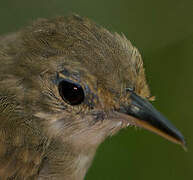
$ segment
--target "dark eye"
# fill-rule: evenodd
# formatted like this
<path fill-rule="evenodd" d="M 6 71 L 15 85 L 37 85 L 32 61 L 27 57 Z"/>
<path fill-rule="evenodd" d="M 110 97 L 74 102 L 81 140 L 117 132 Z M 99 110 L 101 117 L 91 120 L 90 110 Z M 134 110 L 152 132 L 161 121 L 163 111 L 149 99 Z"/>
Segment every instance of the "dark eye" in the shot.
<path fill-rule="evenodd" d="M 71 105 L 76 105 L 81 104 L 84 100 L 84 92 L 82 87 L 78 84 L 72 82 L 70 81 L 64 80 L 60 82 L 58 86 L 60 96 L 61 96 L 64 101 Z"/>

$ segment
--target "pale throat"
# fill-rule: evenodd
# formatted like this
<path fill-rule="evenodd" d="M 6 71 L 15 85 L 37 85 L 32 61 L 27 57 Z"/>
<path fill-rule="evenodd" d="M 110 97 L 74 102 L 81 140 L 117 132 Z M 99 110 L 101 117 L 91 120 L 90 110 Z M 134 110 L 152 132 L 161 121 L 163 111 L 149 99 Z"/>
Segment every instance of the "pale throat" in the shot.
<path fill-rule="evenodd" d="M 49 137 L 55 138 L 59 140 L 60 151 L 64 151 L 67 157 L 63 157 L 64 161 L 62 162 L 68 166 L 63 166 L 64 170 L 63 172 L 68 174 L 68 180 L 83 180 L 85 176 L 87 171 L 91 164 L 97 149 L 100 144 L 109 136 L 113 135 L 125 126 L 122 120 L 117 118 L 111 119 L 106 119 L 102 121 L 99 121 L 94 124 L 90 125 L 86 119 L 80 119 L 76 121 L 76 126 L 78 122 L 78 126 L 75 127 L 71 124 L 68 128 L 64 128 L 66 123 L 63 123 L 59 117 L 60 115 L 55 116 L 42 113 L 37 113 L 36 116 L 43 119 L 47 119 L 46 123 L 46 127 L 48 128 L 46 132 Z M 50 168 L 46 170 L 48 172 Z M 42 172 L 46 169 L 46 166 L 45 168 Z"/>

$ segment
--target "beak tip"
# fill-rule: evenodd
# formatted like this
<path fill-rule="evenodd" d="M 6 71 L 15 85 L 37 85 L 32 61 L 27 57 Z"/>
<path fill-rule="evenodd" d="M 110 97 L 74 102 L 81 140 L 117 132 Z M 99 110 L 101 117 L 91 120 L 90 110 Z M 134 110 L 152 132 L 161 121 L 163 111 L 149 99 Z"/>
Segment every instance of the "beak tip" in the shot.
<path fill-rule="evenodd" d="M 178 133 L 178 138 L 176 139 L 177 141 L 177 145 L 178 143 L 184 150 L 185 151 L 187 152 L 188 151 L 187 144 L 187 143 L 184 137 L 181 132 L 178 131 L 177 135 Z M 177 140 L 177 139 L 178 139 L 179 140 Z"/>
<path fill-rule="evenodd" d="M 180 141 L 182 142 L 180 143 L 182 147 L 184 150 L 185 151 L 187 152 L 188 151 L 187 144 L 184 138 Z"/>

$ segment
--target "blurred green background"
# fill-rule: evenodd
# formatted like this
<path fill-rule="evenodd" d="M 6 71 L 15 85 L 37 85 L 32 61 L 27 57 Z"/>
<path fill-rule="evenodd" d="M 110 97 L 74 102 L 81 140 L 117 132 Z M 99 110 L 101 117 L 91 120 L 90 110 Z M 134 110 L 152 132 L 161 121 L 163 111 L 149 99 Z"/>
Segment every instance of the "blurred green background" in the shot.
<path fill-rule="evenodd" d="M 193 0 L 162 0 L 158 1 L 152 0 L 99 0 L 95 1 L 89 0 L 71 0 L 67 1 L 61 0 L 1 0 L 0 7 L 0 34 L 15 31 L 39 17 L 51 17 L 59 15 L 66 15 L 72 12 L 88 17 L 112 31 L 123 32 L 140 51 L 144 60 L 149 84 L 153 95 L 157 97 L 154 105 L 177 126 L 186 137 L 188 144 L 188 152 L 184 152 L 180 147 L 169 142 L 147 131 L 131 128 L 122 131 L 112 138 L 107 139 L 99 148 L 93 164 L 87 175 L 86 180 L 116 180 L 120 179 L 129 180 L 156 180 L 193 180 Z"/>

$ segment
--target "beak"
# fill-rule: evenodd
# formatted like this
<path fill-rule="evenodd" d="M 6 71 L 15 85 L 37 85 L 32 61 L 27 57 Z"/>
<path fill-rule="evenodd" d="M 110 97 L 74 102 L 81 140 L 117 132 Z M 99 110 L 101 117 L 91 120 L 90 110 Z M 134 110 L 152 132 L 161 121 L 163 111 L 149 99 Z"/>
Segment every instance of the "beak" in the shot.
<path fill-rule="evenodd" d="M 175 143 L 182 145 L 182 146 L 186 151 L 186 143 L 183 136 L 178 129 L 171 124 L 163 115 L 159 112 L 146 100 L 140 97 L 133 92 L 130 92 L 131 103 L 128 107 L 124 108 L 124 112 L 128 115 L 133 117 L 132 120 L 131 124 L 138 126 L 153 132 Z"/>

